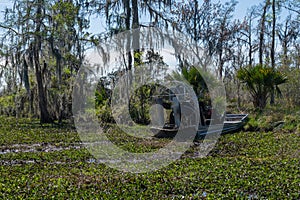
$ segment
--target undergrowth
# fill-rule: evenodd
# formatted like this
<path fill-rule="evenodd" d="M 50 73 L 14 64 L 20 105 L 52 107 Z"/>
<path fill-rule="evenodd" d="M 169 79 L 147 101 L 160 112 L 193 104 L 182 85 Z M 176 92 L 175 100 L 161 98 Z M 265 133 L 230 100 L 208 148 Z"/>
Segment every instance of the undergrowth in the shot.
<path fill-rule="evenodd" d="M 299 163 L 300 159 L 299 152 L 299 117 L 293 114 L 282 116 L 264 113 L 260 113 L 256 116 L 252 116 L 245 130 L 252 130 L 231 134 L 222 135 L 213 150 L 204 158 L 193 158 L 194 153 L 198 150 L 196 146 L 192 146 L 184 156 L 167 167 L 151 173 L 134 174 L 117 171 L 103 164 L 96 162 L 92 155 L 84 148 L 71 148 L 58 151 L 43 151 L 42 148 L 32 152 L 16 152 L 0 154 L 0 199 L 17 199 L 30 198 L 47 199 L 51 198 L 60 199 L 173 199 L 299 199 L 300 174 Z M 38 144 L 68 147 L 80 143 L 80 138 L 73 126 L 58 127 L 54 125 L 40 125 L 37 120 L 8 118 L 0 117 L 0 139 L 2 153 L 7 149 L 18 148 L 18 144 Z M 138 153 L 154 151 L 162 147 L 170 141 L 166 139 L 137 139 L 122 133 L 119 129 L 112 126 L 108 132 L 110 140 L 125 150 Z M 271 129 L 267 127 L 278 121 L 285 121 L 280 125 Z"/>

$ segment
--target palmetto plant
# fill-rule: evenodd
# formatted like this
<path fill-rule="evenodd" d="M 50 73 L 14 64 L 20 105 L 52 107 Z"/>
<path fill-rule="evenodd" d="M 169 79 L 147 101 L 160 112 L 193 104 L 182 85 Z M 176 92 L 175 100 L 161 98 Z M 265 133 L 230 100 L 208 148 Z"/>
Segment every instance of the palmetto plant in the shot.
<path fill-rule="evenodd" d="M 282 84 L 287 82 L 287 79 L 285 75 L 275 69 L 272 68 L 267 66 L 258 64 L 259 65 L 253 66 L 248 66 L 240 69 L 237 73 L 237 78 L 241 80 L 246 86 L 250 93 L 252 97 L 253 103 L 255 107 L 261 109 L 265 108 L 266 104 L 267 104 L 267 100 L 271 94 L 273 92 L 281 96 L 281 92 L 279 87 L 278 86 Z"/>

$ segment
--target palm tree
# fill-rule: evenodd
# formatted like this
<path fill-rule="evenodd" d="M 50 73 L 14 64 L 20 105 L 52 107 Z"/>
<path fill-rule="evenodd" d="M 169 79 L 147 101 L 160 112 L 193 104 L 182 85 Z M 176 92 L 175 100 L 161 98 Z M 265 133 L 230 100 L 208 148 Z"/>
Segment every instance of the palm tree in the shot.
<path fill-rule="evenodd" d="M 278 86 L 288 81 L 285 75 L 275 69 L 272 69 L 274 68 L 259 64 L 255 66 L 254 67 L 250 66 L 243 68 L 240 69 L 237 73 L 237 78 L 241 80 L 246 86 L 250 93 L 252 97 L 253 105 L 254 103 L 255 108 L 264 109 L 267 103 L 267 99 L 269 98 L 272 93 L 276 93 L 281 96 L 281 92 L 279 87 Z"/>

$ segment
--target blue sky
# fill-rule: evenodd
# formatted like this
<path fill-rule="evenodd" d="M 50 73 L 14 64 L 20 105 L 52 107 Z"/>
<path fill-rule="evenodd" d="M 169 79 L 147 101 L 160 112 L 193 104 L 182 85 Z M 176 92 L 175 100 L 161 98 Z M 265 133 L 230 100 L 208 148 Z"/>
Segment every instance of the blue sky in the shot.
<path fill-rule="evenodd" d="M 236 7 L 235 13 L 235 17 L 237 18 L 241 17 L 241 18 L 245 16 L 247 11 L 247 9 L 248 9 L 255 5 L 258 5 L 264 1 L 262 0 L 253 0 L 249 1 L 245 0 L 240 0 Z M 227 2 L 225 1 L 219 1 L 222 2 Z"/>
<path fill-rule="evenodd" d="M 265 0 L 251 0 L 253 1 L 240 0 L 236 7 L 235 14 L 234 12 L 234 17 L 238 19 L 243 19 L 247 12 L 247 9 L 250 8 L 255 5 L 260 5 L 258 4 L 262 2 Z M 104 31 L 105 24 L 103 20 L 99 18 L 95 18 L 91 20 L 91 26 L 90 31 L 94 33 L 99 33 Z M 6 7 L 12 7 L 12 0 L 0 0 L 0 21 L 2 21 L 4 13 L 2 12 L 4 11 Z M 220 2 L 223 3 L 230 1 L 231 0 L 220 0 Z M 219 0 L 211 0 L 214 2 L 218 2 Z M 0 34 L 2 32 L 1 28 L 0 30 Z M 0 80 L 0 86 L 1 84 L 1 78 Z"/>
<path fill-rule="evenodd" d="M 237 15 L 238 14 L 244 15 L 246 10 L 253 5 L 256 5 L 260 3 L 261 2 L 263 2 L 263 0 L 251 0 L 253 1 L 240 0 L 236 8 Z M 10 0 L 1 0 L 0 3 L 0 10 L 2 10 L 7 6 L 11 6 L 12 4 Z M 228 2 L 223 0 L 222 0 L 219 2 Z M 216 0 L 212 0 L 216 2 L 218 1 Z"/>
<path fill-rule="evenodd" d="M 258 5 L 260 3 L 264 1 L 262 0 L 251 0 L 253 1 L 240 0 L 236 7 L 236 11 L 235 12 L 234 17 L 238 19 L 241 19 L 246 15 L 247 9 L 254 5 Z M 91 25 L 91 30 L 94 32 L 102 32 L 103 30 L 104 24 L 103 22 L 102 24 L 100 19 L 93 19 Z M 0 0 L 0 9 L 1 13 L 0 15 L 2 20 L 3 14 L 3 10 L 7 7 L 11 7 L 12 5 L 11 1 L 9 0 Z M 228 0 L 222 0 L 219 2 L 224 3 L 230 1 Z M 213 2 L 218 2 L 218 0 L 213 0 Z M 100 25 L 99 23 L 100 21 Z"/>

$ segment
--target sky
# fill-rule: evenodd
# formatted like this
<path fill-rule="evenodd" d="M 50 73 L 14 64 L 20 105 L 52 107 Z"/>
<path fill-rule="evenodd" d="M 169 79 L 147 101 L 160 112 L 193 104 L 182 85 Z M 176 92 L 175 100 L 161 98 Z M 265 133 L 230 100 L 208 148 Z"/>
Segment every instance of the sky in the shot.
<path fill-rule="evenodd" d="M 249 1 L 245 0 L 240 0 L 236 7 L 235 13 L 234 16 L 237 19 L 241 19 L 246 15 L 247 9 L 254 5 L 258 5 L 260 3 L 264 1 L 262 0 L 253 0 Z M 98 32 L 98 33 L 103 31 L 104 24 L 102 23 L 100 21 L 101 21 L 100 19 L 96 18 L 95 18 L 91 20 L 91 30 L 94 32 Z M 12 1 L 10 0 L 0 0 L 0 19 L 3 19 L 3 12 L 6 7 L 11 7 L 12 5 Z M 220 0 L 221 3 L 224 3 L 230 1 L 228 0 Z M 213 0 L 213 2 L 218 2 L 218 0 Z M 98 23 L 100 22 L 100 24 Z"/>
<path fill-rule="evenodd" d="M 238 4 L 236 5 L 236 9 L 234 14 L 234 18 L 239 19 L 243 19 L 247 12 L 247 9 L 253 6 L 253 5 L 257 5 L 262 2 L 264 1 L 262 0 L 251 0 L 253 1 L 240 0 Z M 105 31 L 105 21 L 102 19 L 94 17 L 92 17 L 90 27 L 90 31 L 97 34 Z M 6 7 L 10 8 L 13 5 L 12 0 L 0 0 L 0 20 L 2 21 L 4 14 L 5 13 L 3 13 Z M 220 0 L 221 3 L 224 3 L 229 1 L 231 0 Z M 219 0 L 212 0 L 212 2 L 219 2 Z M 0 34 L 2 31 L 0 27 L 0 29 Z"/>
<path fill-rule="evenodd" d="M 237 3 L 234 15 L 234 18 L 242 20 L 246 14 L 248 9 L 255 5 L 259 5 L 264 0 L 253 0 L 249 1 L 245 0 L 240 0 L 238 4 Z M 101 23 L 100 20 L 95 18 L 94 20 L 91 20 L 91 29 L 96 32 L 101 32 L 102 29 L 102 32 L 105 26 L 104 22 Z M 221 3 L 224 3 L 229 1 L 231 0 L 220 0 Z M 219 2 L 219 0 L 211 0 L 214 2 Z M 99 27 L 99 22 L 100 22 L 100 26 Z"/>
<path fill-rule="evenodd" d="M 248 8 L 252 7 L 253 5 L 257 5 L 262 2 L 264 1 L 262 0 L 251 0 L 253 1 L 240 0 L 238 4 L 236 5 L 236 9 L 234 14 L 234 18 L 239 19 L 243 19 L 246 14 Z M 90 31 L 94 33 L 99 33 L 104 32 L 105 26 L 105 21 L 99 18 L 92 18 L 91 21 Z M 11 8 L 13 5 L 12 0 L 0 0 L 0 21 L 4 20 L 3 19 L 4 13 L 3 13 L 6 7 Z M 211 0 L 214 2 L 219 2 L 224 3 L 229 1 L 231 0 Z M 0 29 L 0 34 L 2 31 L 0 27 Z M 1 83 L 1 78 L 0 81 Z"/>
<path fill-rule="evenodd" d="M 265 0 L 251 0 L 253 1 L 240 0 L 236 6 L 236 8 L 234 14 L 234 18 L 242 20 L 246 14 L 248 9 L 255 5 L 259 5 L 260 3 L 264 1 Z M 105 21 L 102 19 L 94 17 L 92 17 L 90 25 L 90 32 L 98 34 L 104 32 L 105 30 Z M 4 11 L 6 7 L 12 7 L 13 3 L 12 4 L 12 0 L 0 0 L 0 20 L 2 21 L 4 15 L 3 11 Z M 229 1 L 231 0 L 212 0 L 212 2 L 219 2 L 224 3 Z M 0 27 L 0 29 L 0 34 L 2 31 Z"/>
<path fill-rule="evenodd" d="M 245 0 L 240 0 L 236 7 L 235 12 L 235 16 L 233 17 L 238 18 L 242 18 L 246 15 L 247 9 L 248 9 L 255 5 L 258 5 L 264 1 L 260 0 L 253 0 L 249 1 Z M 225 1 L 219 1 L 222 2 L 227 2 Z"/>

